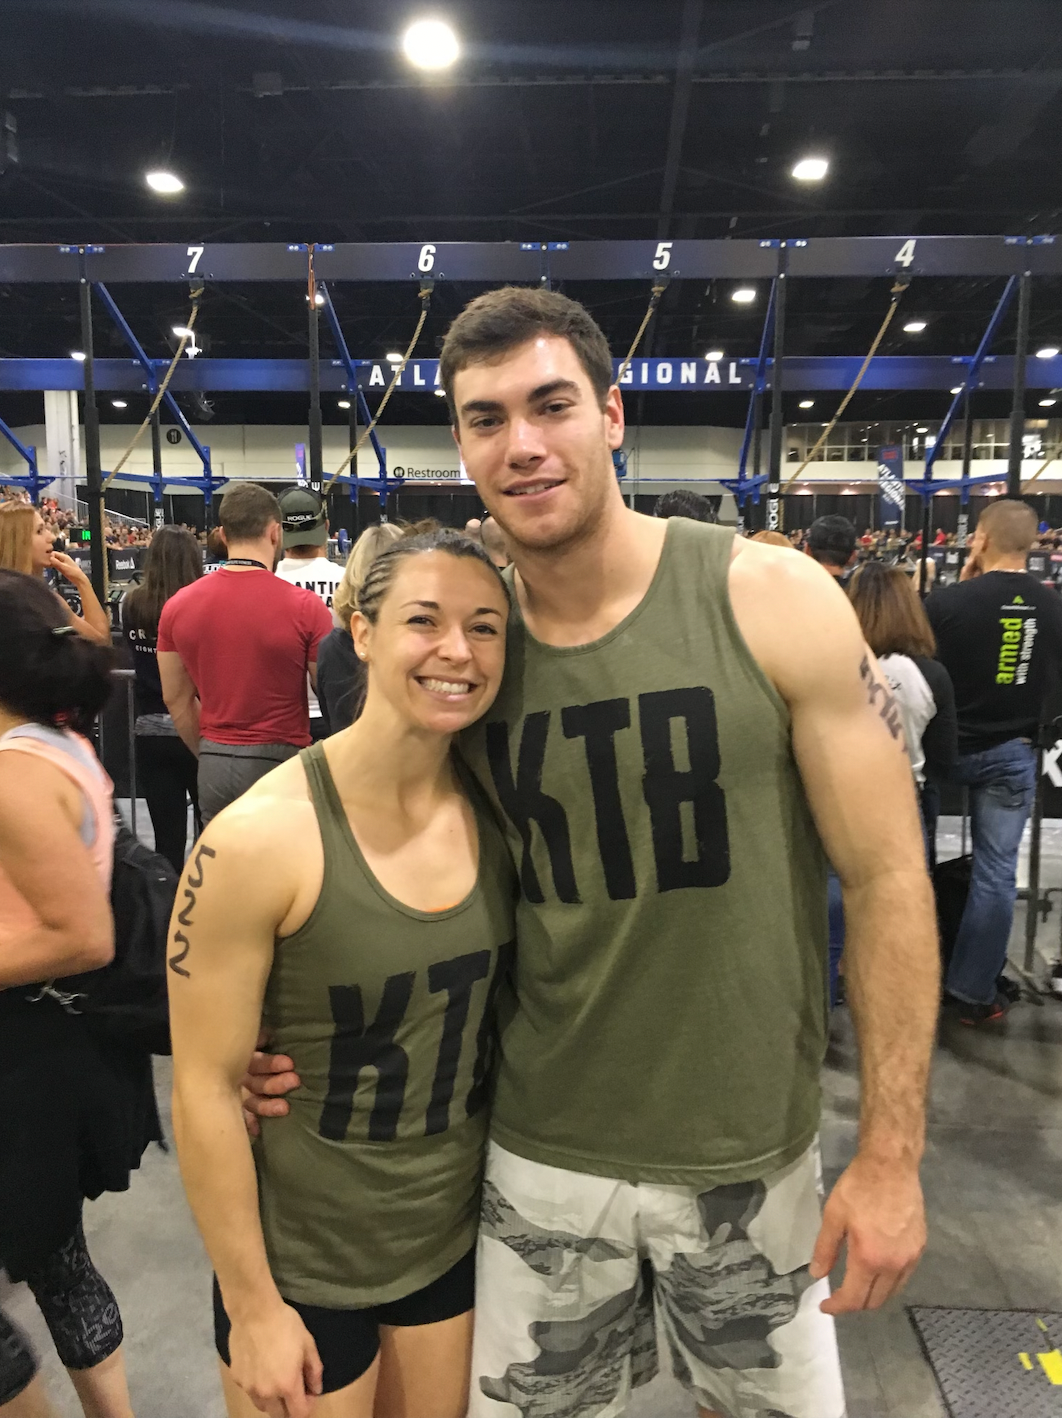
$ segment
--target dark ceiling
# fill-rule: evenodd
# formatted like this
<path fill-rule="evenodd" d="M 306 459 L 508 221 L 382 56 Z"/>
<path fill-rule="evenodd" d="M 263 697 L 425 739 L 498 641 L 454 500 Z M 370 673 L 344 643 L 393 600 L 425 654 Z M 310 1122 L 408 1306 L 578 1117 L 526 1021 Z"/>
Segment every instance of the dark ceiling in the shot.
<path fill-rule="evenodd" d="M 1062 228 L 1062 0 L 694 0 L 442 0 L 428 8 L 456 26 L 465 54 L 445 79 L 424 78 L 399 53 L 398 36 L 424 6 L 351 0 L 0 0 L 2 106 L 17 118 L 19 161 L 0 178 L 0 240 L 13 242 L 486 240 L 1054 232 Z M 301 288 L 250 284 L 208 287 L 199 325 L 211 355 L 295 356 L 306 349 L 305 297 Z M 889 303 L 886 281 L 805 281 L 792 290 L 786 345 L 793 354 L 864 354 Z M 742 310 L 729 300 L 730 283 L 674 282 L 643 348 L 659 354 L 756 353 L 764 303 Z M 970 353 L 1003 286 L 1000 280 L 916 281 L 903 308 L 929 320 L 921 337 L 891 330 L 881 352 Z M 0 355 L 58 355 L 79 344 L 76 290 L 0 286 Z M 416 320 L 415 291 L 403 285 L 346 286 L 333 292 L 352 353 L 368 357 L 405 344 Z M 163 356 L 187 306 L 180 289 L 119 287 L 115 294 L 150 354 Z M 647 289 L 598 283 L 569 290 L 592 307 L 619 353 L 625 352 L 646 306 Z M 641 411 L 646 422 L 739 422 L 745 405 L 737 396 L 648 396 Z M 306 397 L 217 395 L 218 420 L 297 422 L 305 418 Z M 855 417 L 933 416 L 946 406 L 946 395 L 865 395 L 852 404 Z M 1032 339 L 1062 344 L 1062 283 L 1037 283 Z M 433 355 L 448 322 L 475 288 L 440 284 L 419 352 Z M 442 419 L 441 401 L 397 395 L 386 416 L 397 422 Z M 795 159 L 813 150 L 832 159 L 827 182 L 809 189 L 789 177 Z M 163 199 L 145 189 L 144 172 L 169 165 L 188 183 L 180 197 Z M 12 422 L 40 418 L 39 397 L 0 395 L 0 411 Z M 100 313 L 99 354 L 120 352 Z M 983 413 L 1003 413 L 1005 397 L 984 395 Z M 1004 325 L 996 350 L 1013 348 L 1013 323 Z M 122 418 L 143 416 L 136 398 Z M 326 418 L 343 418 L 326 398 Z"/>

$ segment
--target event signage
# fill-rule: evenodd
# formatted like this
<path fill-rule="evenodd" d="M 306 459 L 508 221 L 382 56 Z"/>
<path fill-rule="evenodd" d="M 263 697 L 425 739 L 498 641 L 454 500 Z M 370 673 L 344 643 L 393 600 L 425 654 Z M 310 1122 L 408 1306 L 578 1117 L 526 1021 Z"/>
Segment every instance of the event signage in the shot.
<path fill-rule="evenodd" d="M 674 357 L 674 358 L 635 358 L 619 378 L 622 361 L 613 360 L 614 373 L 622 389 L 671 391 L 736 392 L 751 390 L 755 383 L 756 360 L 752 359 L 734 359 L 712 360 Z M 401 371 L 396 387 L 411 392 L 430 392 L 441 388 L 438 360 L 410 360 Z M 365 391 L 386 390 L 395 376 L 395 367 L 385 361 L 374 361 L 362 365 L 359 370 L 359 383 Z"/>
<path fill-rule="evenodd" d="M 903 475 L 903 451 L 900 445 L 884 445 L 879 448 L 878 465 L 878 480 L 880 500 L 880 519 L 882 528 L 901 528 L 903 521 L 905 494 Z"/>

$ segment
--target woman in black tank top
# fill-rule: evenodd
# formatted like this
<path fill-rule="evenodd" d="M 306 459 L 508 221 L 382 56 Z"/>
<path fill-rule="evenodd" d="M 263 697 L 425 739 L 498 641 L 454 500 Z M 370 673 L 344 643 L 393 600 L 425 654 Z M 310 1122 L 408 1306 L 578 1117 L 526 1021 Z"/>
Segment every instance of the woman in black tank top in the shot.
<path fill-rule="evenodd" d="M 467 1403 L 474 1247 L 495 994 L 511 950 L 516 877 L 500 831 L 451 755 L 451 737 L 488 710 L 500 686 L 509 606 L 504 584 L 480 546 L 458 533 L 440 529 L 402 539 L 376 559 L 362 587 L 351 627 L 356 650 L 369 667 L 365 711 L 352 727 L 277 768 L 212 822 L 193 852 L 171 926 L 170 983 L 175 1072 L 174 1121 L 185 1185 L 215 1268 L 215 1331 L 231 1418 L 264 1412 L 318 1418 L 369 1418 L 374 1411 L 460 1418 Z M 298 1082 L 285 1115 L 265 1121 L 253 1157 L 241 1121 L 239 1084 L 262 1019 Z"/>

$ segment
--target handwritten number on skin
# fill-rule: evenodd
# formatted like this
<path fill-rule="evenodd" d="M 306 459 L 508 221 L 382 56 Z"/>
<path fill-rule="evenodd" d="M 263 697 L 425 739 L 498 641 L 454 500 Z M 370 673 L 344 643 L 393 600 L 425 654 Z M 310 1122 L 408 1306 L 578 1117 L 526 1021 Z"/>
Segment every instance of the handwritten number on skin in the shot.
<path fill-rule="evenodd" d="M 196 892 L 202 887 L 204 879 L 202 861 L 203 857 L 216 858 L 216 851 L 202 844 L 196 853 L 193 866 L 187 877 L 188 884 L 183 893 L 188 902 L 177 917 L 178 923 L 189 928 L 192 924 L 191 915 L 196 903 Z M 189 938 L 181 931 L 176 931 L 174 937 L 174 944 L 183 946 L 182 950 L 170 957 L 168 961 L 170 968 L 177 974 L 190 979 L 190 972 L 183 967 L 183 962 L 188 954 L 190 947 Z"/>

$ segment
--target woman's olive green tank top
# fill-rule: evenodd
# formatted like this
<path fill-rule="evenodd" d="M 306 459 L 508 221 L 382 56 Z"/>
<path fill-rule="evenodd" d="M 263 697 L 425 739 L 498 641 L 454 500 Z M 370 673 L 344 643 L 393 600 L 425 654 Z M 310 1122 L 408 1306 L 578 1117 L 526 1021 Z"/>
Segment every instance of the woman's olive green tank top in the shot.
<path fill-rule="evenodd" d="M 471 785 L 479 842 L 477 882 L 467 899 L 441 912 L 418 911 L 394 899 L 375 878 L 355 840 L 320 743 L 301 753 L 325 851 L 321 893 L 305 925 L 278 941 L 265 996 L 265 1021 L 272 1031 L 275 1051 L 292 1057 L 302 1085 L 289 1096 L 290 1116 L 264 1121 L 256 1152 L 262 1224 L 272 1273 L 285 1299 L 332 1308 L 354 1308 L 388 1302 L 416 1292 L 448 1271 L 474 1244 L 487 1120 L 487 1086 L 493 1043 L 494 997 L 514 939 L 515 873 L 499 828 Z"/>

